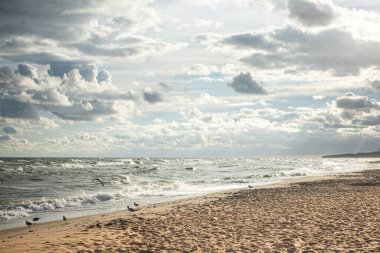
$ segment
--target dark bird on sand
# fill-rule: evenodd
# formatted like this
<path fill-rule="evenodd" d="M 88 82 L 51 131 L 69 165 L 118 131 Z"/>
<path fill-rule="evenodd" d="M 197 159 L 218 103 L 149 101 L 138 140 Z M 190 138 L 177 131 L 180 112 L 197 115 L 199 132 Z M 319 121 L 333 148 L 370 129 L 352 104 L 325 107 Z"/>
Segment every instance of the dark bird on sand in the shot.
<path fill-rule="evenodd" d="M 63 217 L 63 221 L 67 223 L 67 219 L 64 215 Z"/>
<path fill-rule="evenodd" d="M 104 187 L 104 183 L 100 180 L 102 179 L 97 178 L 93 178 L 93 181 L 96 180 L 100 182 L 103 187 Z"/>
<path fill-rule="evenodd" d="M 134 201 L 134 206 L 137 207 L 139 206 L 139 204 L 135 202 Z"/>
<path fill-rule="evenodd" d="M 249 185 L 248 186 L 249 188 L 253 188 L 253 186 Z"/>
<path fill-rule="evenodd" d="M 137 210 L 128 206 L 127 205 L 128 211 L 133 212 L 137 211 Z"/>
<path fill-rule="evenodd" d="M 36 222 L 40 220 L 42 218 L 36 217 L 34 219 L 33 217 L 33 222 Z"/>
<path fill-rule="evenodd" d="M 30 229 L 30 226 L 33 224 L 31 222 L 27 221 L 26 220 L 26 224 Z"/>

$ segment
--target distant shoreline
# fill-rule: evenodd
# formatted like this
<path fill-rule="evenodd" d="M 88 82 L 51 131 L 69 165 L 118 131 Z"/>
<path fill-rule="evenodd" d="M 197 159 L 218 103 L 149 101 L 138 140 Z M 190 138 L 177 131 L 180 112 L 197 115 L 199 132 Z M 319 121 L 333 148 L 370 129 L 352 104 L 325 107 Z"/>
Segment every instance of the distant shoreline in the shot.
<path fill-rule="evenodd" d="M 380 158 L 380 151 L 374 151 L 374 152 L 356 153 L 349 153 L 333 155 L 325 155 L 321 157 L 323 158 Z"/>

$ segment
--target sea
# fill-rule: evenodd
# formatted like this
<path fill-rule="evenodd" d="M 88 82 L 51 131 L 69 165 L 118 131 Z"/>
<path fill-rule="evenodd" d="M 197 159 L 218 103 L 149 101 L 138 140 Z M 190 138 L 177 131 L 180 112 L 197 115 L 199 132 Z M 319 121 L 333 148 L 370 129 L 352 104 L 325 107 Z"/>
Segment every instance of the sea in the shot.
<path fill-rule="evenodd" d="M 196 196 L 204 195 L 208 193 L 248 187 L 248 185 L 257 186 L 279 182 L 292 178 L 319 175 L 328 175 L 380 168 L 380 163 L 369 163 L 374 159 L 368 159 L 304 157 L 278 157 L 240 158 L 212 158 L 208 159 L 182 158 L 34 158 L 0 158 L 0 230 L 25 226 L 25 220 L 31 221 L 35 217 L 41 218 L 38 223 L 61 220 L 64 214 L 68 219 L 81 216 L 124 210 L 135 202 L 143 209 L 145 205 Z"/>

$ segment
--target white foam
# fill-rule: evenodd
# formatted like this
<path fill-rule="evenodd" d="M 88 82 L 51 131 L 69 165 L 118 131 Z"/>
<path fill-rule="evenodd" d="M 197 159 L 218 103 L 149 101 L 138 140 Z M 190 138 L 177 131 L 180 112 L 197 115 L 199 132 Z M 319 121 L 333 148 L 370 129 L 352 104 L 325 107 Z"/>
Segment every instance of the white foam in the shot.
<path fill-rule="evenodd" d="M 4 210 L 0 210 L 0 220 L 7 220 L 14 219 L 22 217 L 26 217 L 30 215 L 28 214 L 33 211 L 24 208 L 22 207 L 14 207 L 16 208 L 11 208 L 9 209 L 5 208 Z"/>

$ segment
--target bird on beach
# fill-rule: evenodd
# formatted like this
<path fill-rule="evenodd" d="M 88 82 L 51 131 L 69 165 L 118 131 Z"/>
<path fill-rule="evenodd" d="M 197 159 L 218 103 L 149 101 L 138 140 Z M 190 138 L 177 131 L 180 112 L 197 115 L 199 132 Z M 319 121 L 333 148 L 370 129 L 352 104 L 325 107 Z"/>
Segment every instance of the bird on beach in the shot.
<path fill-rule="evenodd" d="M 34 224 L 35 223 L 41 219 L 42 218 L 36 217 L 34 218 L 33 219 Z"/>
<path fill-rule="evenodd" d="M 248 186 L 249 188 L 253 188 L 253 186 L 249 185 Z"/>
<path fill-rule="evenodd" d="M 104 188 L 104 183 L 100 180 L 102 179 L 96 178 L 91 179 L 94 181 L 95 180 L 99 181 Z"/>
<path fill-rule="evenodd" d="M 136 209 L 132 208 L 129 206 L 127 206 L 129 212 L 133 212 L 138 211 Z"/>
<path fill-rule="evenodd" d="M 63 217 L 63 221 L 66 223 L 67 223 L 67 219 L 64 215 Z"/>
<path fill-rule="evenodd" d="M 139 204 L 135 202 L 134 201 L 134 206 L 137 207 L 139 206 Z"/>
<path fill-rule="evenodd" d="M 30 229 L 31 224 L 32 225 L 34 224 L 26 220 L 26 224 Z"/>

